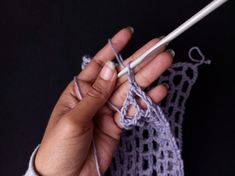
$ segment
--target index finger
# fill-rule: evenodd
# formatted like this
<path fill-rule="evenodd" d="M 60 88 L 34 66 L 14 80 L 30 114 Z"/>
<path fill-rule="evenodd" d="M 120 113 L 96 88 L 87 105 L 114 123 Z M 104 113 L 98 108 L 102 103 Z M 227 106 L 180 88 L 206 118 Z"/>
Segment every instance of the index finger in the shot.
<path fill-rule="evenodd" d="M 92 60 L 86 67 L 78 76 L 78 79 L 88 82 L 93 83 L 97 77 L 97 76 L 101 69 L 107 61 L 112 60 L 115 56 L 109 44 L 108 43 L 98 52 L 97 53 Z M 133 29 L 132 27 L 128 27 L 121 30 L 117 33 L 114 36 L 111 40 L 113 45 L 117 52 L 119 52 L 124 48 L 131 38 L 131 37 L 133 33 Z"/>

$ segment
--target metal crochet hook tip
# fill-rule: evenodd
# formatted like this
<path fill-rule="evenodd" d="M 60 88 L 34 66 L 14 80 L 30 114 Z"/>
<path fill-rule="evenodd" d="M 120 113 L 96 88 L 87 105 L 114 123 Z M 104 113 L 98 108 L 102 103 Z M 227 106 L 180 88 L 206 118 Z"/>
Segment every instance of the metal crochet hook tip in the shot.
<path fill-rule="evenodd" d="M 177 28 L 170 33 L 156 44 L 145 52 L 140 56 L 130 63 L 130 68 L 133 68 L 142 62 L 142 61 L 153 53 L 157 51 L 163 46 L 169 43 L 174 39 L 191 27 L 199 21 L 226 2 L 229 0 L 214 0 L 201 10 L 186 21 Z M 122 76 L 128 72 L 128 68 L 126 67 L 117 74 L 118 78 Z"/>

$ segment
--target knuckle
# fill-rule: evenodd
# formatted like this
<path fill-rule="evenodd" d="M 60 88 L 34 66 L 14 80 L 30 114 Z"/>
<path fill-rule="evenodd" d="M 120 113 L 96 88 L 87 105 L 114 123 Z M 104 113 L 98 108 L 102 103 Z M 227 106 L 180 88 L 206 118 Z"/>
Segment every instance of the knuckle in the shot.
<path fill-rule="evenodd" d="M 59 121 L 60 123 L 60 129 L 65 136 L 69 135 L 71 137 L 81 136 L 82 135 L 91 129 L 91 123 L 84 123 L 80 120 L 79 120 L 80 118 L 79 117 L 75 118 L 73 118 L 69 116 L 68 116 L 64 118 Z"/>
<path fill-rule="evenodd" d="M 77 127 L 76 123 L 73 118 L 68 117 L 64 117 L 66 118 L 61 119 L 60 124 L 64 127 L 61 129 L 63 129 L 68 133 L 70 133 L 76 129 L 77 129 Z"/>
<path fill-rule="evenodd" d="M 99 65 L 100 69 L 101 68 L 105 65 L 105 63 L 99 56 L 95 56 L 97 57 L 94 57 L 93 61 L 98 65 Z"/>
<path fill-rule="evenodd" d="M 102 84 L 98 82 L 96 82 L 96 83 L 92 85 L 87 94 L 89 96 L 96 99 L 106 99 L 108 93 L 107 92 L 104 88 Z"/>
<path fill-rule="evenodd" d="M 139 81 L 139 85 L 144 88 L 152 83 L 152 80 L 149 79 L 148 76 L 147 77 L 144 73 L 140 72 L 139 75 L 141 81 Z"/>

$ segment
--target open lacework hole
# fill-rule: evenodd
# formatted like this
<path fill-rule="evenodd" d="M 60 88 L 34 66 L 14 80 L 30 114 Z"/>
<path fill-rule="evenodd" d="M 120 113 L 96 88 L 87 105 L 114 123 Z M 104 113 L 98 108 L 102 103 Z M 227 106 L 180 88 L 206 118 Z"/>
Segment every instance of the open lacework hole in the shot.
<path fill-rule="evenodd" d="M 154 151 L 158 151 L 159 149 L 159 144 L 155 141 L 153 139 L 152 144 L 152 146 Z"/>
<path fill-rule="evenodd" d="M 149 151 L 149 149 L 148 144 L 144 144 L 143 147 L 143 153 L 145 153 Z"/>
<path fill-rule="evenodd" d="M 172 171 L 173 169 L 173 163 L 170 161 L 168 161 L 167 165 L 167 169 L 168 171 Z"/>
<path fill-rule="evenodd" d="M 158 171 L 154 170 L 153 169 L 152 176 L 157 176 L 157 172 Z"/>
<path fill-rule="evenodd" d="M 143 131 L 142 135 L 144 139 L 148 139 L 149 137 L 149 133 L 147 129 L 143 130 Z"/>
<path fill-rule="evenodd" d="M 191 79 L 193 79 L 194 71 L 190 68 L 189 67 L 186 71 L 186 75 Z"/>
<path fill-rule="evenodd" d="M 131 104 L 129 104 L 127 108 L 126 117 L 129 118 L 133 118 L 135 115 L 137 111 L 137 110 L 135 106 Z"/>
<path fill-rule="evenodd" d="M 128 157 L 127 162 L 128 160 L 127 165 L 127 169 L 130 170 L 132 168 L 133 164 L 132 159 L 132 155 L 128 155 Z"/>
<path fill-rule="evenodd" d="M 180 85 L 180 84 L 182 80 L 182 76 L 180 75 L 176 75 L 174 78 L 173 82 L 175 86 L 175 87 L 179 85 Z"/>
<path fill-rule="evenodd" d="M 143 170 L 147 170 L 149 166 L 148 159 L 147 158 L 143 158 L 143 162 L 142 167 Z"/>
<path fill-rule="evenodd" d="M 190 84 L 186 81 L 183 83 L 182 92 L 186 93 L 188 89 L 189 85 Z"/>
<path fill-rule="evenodd" d="M 139 108 L 143 110 L 147 110 L 147 105 L 140 97 L 135 94 L 134 97 L 134 98 L 136 101 L 135 100 L 133 104 L 133 102 L 128 104 L 126 110 L 127 108 L 126 112 L 126 116 L 127 118 L 131 118 L 135 116 L 138 111 L 137 107 L 138 108 Z"/>

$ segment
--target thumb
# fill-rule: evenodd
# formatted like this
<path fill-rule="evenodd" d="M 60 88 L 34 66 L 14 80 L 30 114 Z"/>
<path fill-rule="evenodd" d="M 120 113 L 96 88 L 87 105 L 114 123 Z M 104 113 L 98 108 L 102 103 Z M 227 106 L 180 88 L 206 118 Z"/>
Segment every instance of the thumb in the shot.
<path fill-rule="evenodd" d="M 82 126 L 86 126 L 92 119 L 100 108 L 105 104 L 112 93 L 114 89 L 117 77 L 117 73 L 113 62 L 109 61 L 108 60 L 100 72 L 99 75 L 92 86 L 89 89 L 86 95 L 85 96 L 71 112 L 70 117 L 78 124 Z"/>

